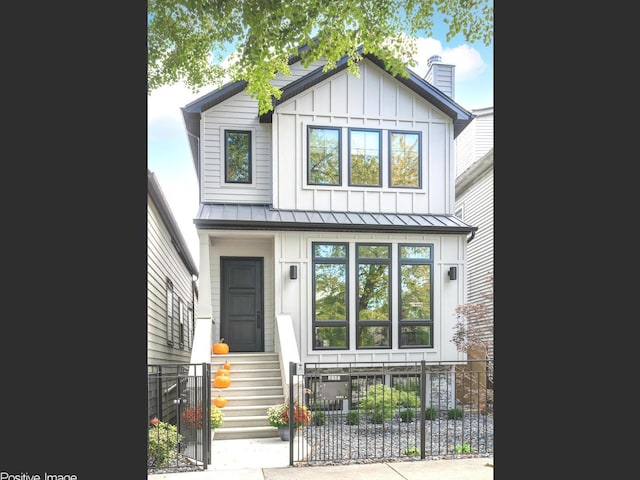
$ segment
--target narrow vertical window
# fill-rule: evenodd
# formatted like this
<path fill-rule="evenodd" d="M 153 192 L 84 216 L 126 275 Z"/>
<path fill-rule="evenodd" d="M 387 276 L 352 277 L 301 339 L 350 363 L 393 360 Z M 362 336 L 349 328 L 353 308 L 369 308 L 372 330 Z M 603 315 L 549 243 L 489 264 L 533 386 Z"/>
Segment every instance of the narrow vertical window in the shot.
<path fill-rule="evenodd" d="M 381 131 L 373 130 L 349 129 L 349 184 L 355 186 L 381 186 Z"/>
<path fill-rule="evenodd" d="M 251 131 L 241 131 L 225 130 L 224 134 L 225 162 L 225 182 L 230 183 L 243 183 L 248 184 L 252 183 L 252 169 L 251 146 Z"/>
<path fill-rule="evenodd" d="M 319 127 L 308 127 L 308 151 L 307 178 L 308 184 L 315 185 L 341 185 L 341 141 L 339 128 Z"/>
<path fill-rule="evenodd" d="M 168 278 L 166 286 L 166 313 L 167 321 L 166 325 L 167 331 L 167 343 L 172 346 L 174 342 L 173 329 L 174 331 L 173 303 L 173 283 Z"/>
<path fill-rule="evenodd" d="M 356 322 L 357 328 L 357 348 L 391 348 L 391 245 L 356 244 L 357 254 L 357 291 L 358 291 L 356 312 L 357 316 Z"/>
<path fill-rule="evenodd" d="M 390 187 L 404 187 L 415 188 L 421 186 L 420 169 L 421 160 L 420 133 L 415 133 L 391 131 L 389 144 L 390 156 Z"/>
<path fill-rule="evenodd" d="M 313 276 L 312 280 L 313 288 L 312 322 L 313 338 L 313 349 L 347 349 L 349 345 L 348 324 L 348 243 L 313 243 Z"/>
<path fill-rule="evenodd" d="M 178 301 L 179 326 L 179 342 L 180 348 L 184 348 L 185 337 L 185 333 L 184 310 L 184 304 L 181 298 L 179 298 Z"/>
<path fill-rule="evenodd" d="M 399 247 L 399 291 L 400 297 L 399 314 L 399 330 L 400 334 L 399 343 L 399 348 L 416 348 L 433 347 L 433 287 L 432 274 L 433 268 L 432 245 L 428 244 L 418 244 L 414 245 L 402 244 Z"/>
<path fill-rule="evenodd" d="M 188 326 L 188 348 L 192 348 L 193 344 L 194 324 L 193 307 L 193 303 L 189 306 L 188 313 L 188 318 L 187 322 Z"/>

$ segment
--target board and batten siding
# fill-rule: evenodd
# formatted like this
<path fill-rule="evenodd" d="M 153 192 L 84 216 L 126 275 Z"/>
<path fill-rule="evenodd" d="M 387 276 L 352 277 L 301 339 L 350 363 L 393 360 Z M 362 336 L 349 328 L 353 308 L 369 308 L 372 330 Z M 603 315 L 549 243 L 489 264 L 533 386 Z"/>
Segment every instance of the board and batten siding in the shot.
<path fill-rule="evenodd" d="M 273 204 L 275 208 L 304 210 L 426 214 L 431 213 L 453 213 L 455 194 L 452 188 L 454 171 L 452 148 L 453 130 L 451 119 L 367 59 L 360 64 L 360 78 L 355 77 L 343 71 L 336 74 L 277 106 L 273 115 Z M 342 127 L 342 186 L 307 185 L 307 128 L 311 126 Z M 377 129 L 382 131 L 382 187 L 357 187 L 348 185 L 348 127 Z M 421 132 L 421 154 L 422 184 L 419 189 L 388 188 L 389 169 L 388 130 Z"/>
<path fill-rule="evenodd" d="M 194 335 L 188 323 L 187 309 L 195 302 L 194 308 L 197 312 L 197 303 L 193 300 L 192 276 L 177 252 L 172 243 L 171 235 L 164 224 L 156 206 L 149 195 L 147 201 L 147 364 L 175 363 L 180 362 L 190 363 L 191 350 L 189 340 L 185 339 L 184 347 L 180 348 L 179 337 L 179 317 L 174 318 L 174 342 L 173 346 L 167 344 L 167 316 L 166 287 L 168 278 L 173 282 L 174 290 L 174 303 L 178 297 L 184 301 L 186 330 L 188 335 Z"/>
<path fill-rule="evenodd" d="M 425 360 L 430 361 L 464 359 L 464 355 L 457 351 L 451 340 L 456 319 L 454 315 L 456 305 L 464 303 L 466 290 L 464 278 L 466 236 L 436 235 L 330 232 L 289 232 L 274 232 L 275 264 L 275 312 L 291 315 L 302 362 L 334 362 L 351 361 L 389 362 L 393 361 L 410 362 Z M 398 286 L 396 280 L 392 284 L 392 315 L 393 341 L 391 349 L 355 349 L 356 334 L 354 293 L 356 289 L 356 260 L 353 250 L 355 242 L 376 242 L 393 244 L 393 265 L 397 266 L 397 243 L 431 243 L 434 247 L 433 317 L 434 321 L 434 349 L 398 349 L 397 319 L 398 315 Z M 313 291 L 311 282 L 312 256 L 312 243 L 317 241 L 334 242 L 347 242 L 351 243 L 349 263 L 350 320 L 349 324 L 350 350 L 312 350 L 313 333 L 311 329 Z M 457 266 L 459 273 L 458 281 L 451 281 L 446 277 L 449 266 Z M 290 265 L 298 265 L 298 278 L 293 280 L 288 277 Z M 398 273 L 394 270 L 391 278 L 396 278 Z"/>

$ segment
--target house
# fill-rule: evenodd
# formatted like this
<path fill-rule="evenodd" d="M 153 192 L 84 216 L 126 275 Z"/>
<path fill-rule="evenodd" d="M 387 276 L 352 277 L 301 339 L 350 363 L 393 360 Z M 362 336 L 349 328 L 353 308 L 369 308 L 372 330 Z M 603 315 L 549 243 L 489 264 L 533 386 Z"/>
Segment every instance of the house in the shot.
<path fill-rule="evenodd" d="M 196 281 L 198 270 L 154 173 L 148 170 L 147 207 L 147 364 L 189 363 L 193 344 L 194 322 L 198 301 L 198 293 Z"/>
<path fill-rule="evenodd" d="M 466 358 L 452 342 L 456 306 L 467 301 L 467 245 L 478 228 L 455 216 L 455 140 L 473 119 L 473 114 L 456 103 L 450 96 L 410 70 L 408 78 L 392 76 L 377 57 L 366 53 L 360 64 L 360 77 L 347 74 L 345 57 L 334 68 L 324 73 L 321 60 L 303 68 L 298 57 L 290 58 L 291 76 L 274 78 L 273 84 L 282 88 L 282 98 L 273 101 L 274 111 L 259 116 L 257 102 L 245 93 L 245 81 L 232 82 L 187 104 L 182 110 L 198 178 L 200 205 L 195 221 L 200 246 L 199 290 L 193 362 L 211 361 L 211 343 L 223 337 L 233 353 L 277 352 L 285 381 L 289 363 L 334 362 L 455 362 Z"/>
<path fill-rule="evenodd" d="M 456 215 L 463 220 L 478 227 L 478 231 L 474 240 L 468 247 L 467 257 L 468 307 L 465 311 L 476 345 L 469 353 L 470 357 L 478 359 L 493 358 L 493 286 L 494 252 L 493 206 L 494 196 L 493 180 L 494 112 L 493 107 L 472 109 L 475 118 L 457 139 L 456 158 Z"/>

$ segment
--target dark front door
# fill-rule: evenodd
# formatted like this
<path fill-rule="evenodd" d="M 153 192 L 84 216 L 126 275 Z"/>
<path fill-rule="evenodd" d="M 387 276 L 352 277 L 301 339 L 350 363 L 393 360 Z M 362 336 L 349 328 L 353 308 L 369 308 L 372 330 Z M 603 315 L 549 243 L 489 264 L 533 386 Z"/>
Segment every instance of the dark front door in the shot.
<path fill-rule="evenodd" d="M 222 257 L 221 262 L 221 321 L 220 326 L 221 336 L 229 346 L 230 352 L 264 352 L 263 295 L 263 258 L 250 258 Z"/>

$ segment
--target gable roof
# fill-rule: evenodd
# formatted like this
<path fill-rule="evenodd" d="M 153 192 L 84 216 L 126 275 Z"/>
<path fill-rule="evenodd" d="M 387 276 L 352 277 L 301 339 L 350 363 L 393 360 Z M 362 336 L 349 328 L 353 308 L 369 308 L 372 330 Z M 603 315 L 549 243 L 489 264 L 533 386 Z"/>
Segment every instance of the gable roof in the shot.
<path fill-rule="evenodd" d="M 203 112 L 244 90 L 247 84 L 244 80 L 226 83 L 220 88 L 193 101 L 181 108 L 196 169 L 198 172 L 198 156 L 200 136 L 200 119 Z M 408 77 L 395 76 L 394 78 L 418 95 L 437 107 L 453 120 L 454 132 L 454 139 L 458 136 L 472 120 L 475 115 L 458 104 L 451 98 L 407 68 Z M 336 67 L 326 72 L 320 67 L 283 87 L 280 100 L 272 99 L 274 108 L 279 104 L 295 96 L 343 70 L 347 67 L 348 56 L 344 55 L 337 63 Z M 378 66 L 389 75 L 391 75 L 386 69 L 382 60 L 370 53 L 362 56 Z M 260 116 L 260 123 L 271 123 L 273 110 Z M 300 60 L 300 54 L 289 58 L 289 65 L 295 63 Z M 362 46 L 357 50 L 362 53 Z M 299 49 L 299 54 L 305 48 Z"/>
<path fill-rule="evenodd" d="M 199 276 L 198 270 L 192 257 L 182 234 L 154 173 L 148 169 L 148 183 L 147 192 L 156 206 L 163 222 L 171 237 L 171 241 L 180 257 L 191 275 Z"/>

